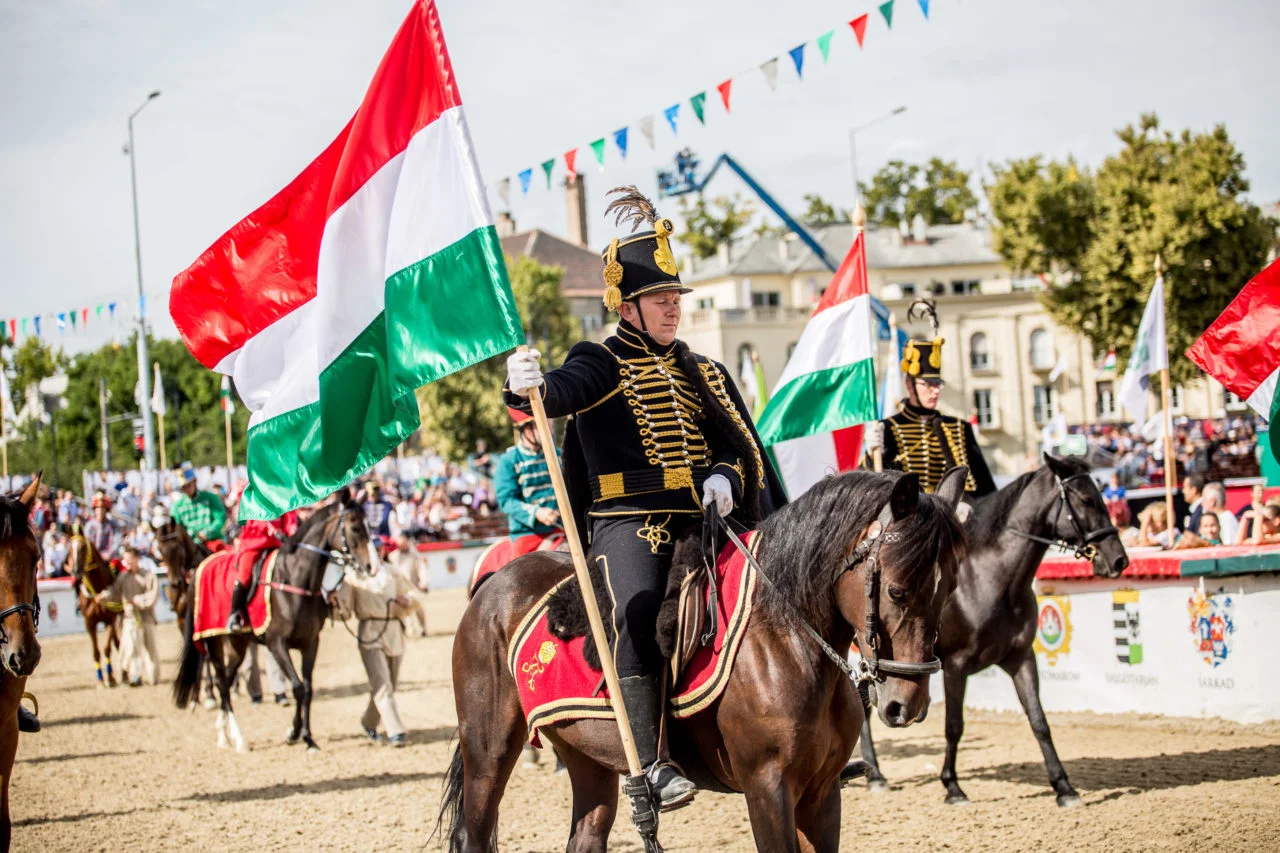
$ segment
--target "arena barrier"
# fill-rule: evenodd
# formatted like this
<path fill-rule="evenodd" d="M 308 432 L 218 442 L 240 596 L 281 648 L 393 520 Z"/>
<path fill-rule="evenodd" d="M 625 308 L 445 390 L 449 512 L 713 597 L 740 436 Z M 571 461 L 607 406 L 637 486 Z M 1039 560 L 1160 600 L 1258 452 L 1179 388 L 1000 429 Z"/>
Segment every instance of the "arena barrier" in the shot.
<path fill-rule="evenodd" d="M 471 540 L 422 543 L 417 546 L 419 551 L 428 563 L 430 589 L 445 589 L 466 586 L 476 563 L 489 546 L 505 537 Z"/>
<path fill-rule="evenodd" d="M 1251 723 L 1280 718 L 1280 644 L 1270 629 L 1280 627 L 1280 548 L 1241 546 L 1176 552 L 1131 551 L 1132 567 L 1118 580 L 1095 579 L 1084 561 L 1051 559 L 1042 564 L 1036 581 L 1039 621 L 1035 643 L 1043 707 L 1048 711 L 1130 712 L 1193 717 L 1215 717 Z M 994 666 L 967 681 L 966 704 L 977 709 L 1022 710 L 1008 675 Z M 936 702 L 942 697 L 940 677 L 931 684 Z"/>
<path fill-rule="evenodd" d="M 37 636 L 44 637 L 78 633 L 84 634 L 84 622 L 78 610 L 78 603 L 69 578 L 38 580 L 41 611 Z M 176 618 L 169 606 L 167 591 L 168 584 L 167 577 L 159 575 L 161 590 L 155 611 L 158 622 L 171 622 Z"/>

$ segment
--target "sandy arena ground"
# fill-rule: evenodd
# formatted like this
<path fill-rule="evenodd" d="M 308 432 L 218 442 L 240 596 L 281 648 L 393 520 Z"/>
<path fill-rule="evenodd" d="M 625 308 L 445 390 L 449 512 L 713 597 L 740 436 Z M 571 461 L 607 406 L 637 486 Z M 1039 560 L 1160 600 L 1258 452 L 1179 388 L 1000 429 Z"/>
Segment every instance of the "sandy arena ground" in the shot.
<path fill-rule="evenodd" d="M 455 717 L 450 676 L 451 632 L 465 604 L 460 589 L 432 594 L 429 638 L 411 641 L 402 673 L 401 713 L 410 729 L 408 748 L 397 750 L 367 742 L 358 727 L 367 685 L 354 642 L 340 627 L 324 631 L 312 720 L 322 751 L 313 755 L 282 743 L 293 710 L 239 700 L 236 714 L 253 751 L 241 755 L 215 747 L 214 712 L 175 710 L 167 687 L 95 689 L 87 637 L 48 638 L 42 662 L 28 689 L 39 695 L 45 731 L 21 740 L 12 791 L 15 851 L 436 850 L 427 841 L 439 803 L 441 776 L 450 756 Z M 1065 812 L 1055 806 L 1034 739 L 1021 715 L 970 712 L 960 755 L 961 782 L 974 804 L 947 808 L 937 776 L 944 745 L 940 705 L 924 724 L 904 730 L 878 729 L 883 768 L 895 789 L 877 797 L 860 785 L 845 790 L 843 849 L 991 851 L 1024 850 L 1280 850 L 1280 725 L 1244 726 L 1224 722 L 1075 714 L 1051 715 L 1056 744 L 1085 807 Z M 569 783 L 545 764 L 535 769 L 517 768 L 503 804 L 500 834 L 502 851 L 562 851 L 569 822 Z M 695 805 L 663 818 L 661 838 L 669 851 L 740 851 L 753 849 L 744 800 L 703 792 Z M 179 643 L 174 624 L 159 626 L 166 677 L 173 675 Z M 614 830 L 612 850 L 637 851 L 636 837 L 624 813 Z"/>

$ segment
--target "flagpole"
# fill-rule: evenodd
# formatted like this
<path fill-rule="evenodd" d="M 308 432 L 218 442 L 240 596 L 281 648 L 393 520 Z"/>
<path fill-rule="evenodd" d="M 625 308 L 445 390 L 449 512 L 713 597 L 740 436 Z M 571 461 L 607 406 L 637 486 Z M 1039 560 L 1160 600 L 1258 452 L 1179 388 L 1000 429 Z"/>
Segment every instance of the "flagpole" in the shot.
<path fill-rule="evenodd" d="M 642 776 L 643 771 L 632 733 L 632 727 L 621 697 L 620 684 L 608 642 L 598 604 L 571 508 L 549 421 L 543 405 L 540 389 L 536 388 L 529 393 L 529 400 L 560 512 L 561 521 L 573 560 L 575 574 L 585 605 L 592 636 L 595 641 L 621 738 L 630 777 Z M 518 351 L 527 351 L 528 346 L 520 346 Z"/>
<path fill-rule="evenodd" d="M 7 434 L 6 417 L 4 412 L 4 408 L 9 402 L 7 395 L 5 400 L 0 400 L 0 459 L 2 459 L 2 473 L 7 485 L 7 481 L 9 473 L 8 468 L 7 445 Z"/>
<path fill-rule="evenodd" d="M 228 497 L 230 497 L 234 490 L 232 470 L 233 461 L 232 452 L 231 413 L 227 403 L 230 398 L 223 398 L 224 421 L 225 431 Z"/>
<path fill-rule="evenodd" d="M 167 470 L 167 462 L 164 428 L 164 414 L 157 413 L 159 437 L 160 470 Z"/>
<path fill-rule="evenodd" d="M 1160 370 L 1161 386 L 1162 420 L 1164 439 L 1164 472 L 1165 498 L 1170 544 L 1172 544 L 1175 525 L 1173 480 L 1178 472 L 1173 450 L 1170 397 L 1170 375 L 1168 370 L 1167 340 L 1161 344 L 1166 348 L 1165 366 Z M 1158 253 L 1155 260 L 1155 269 L 1158 281 L 1163 283 L 1163 265 L 1161 257 Z M 1163 300 L 1162 310 L 1168 301 L 1166 296 Z"/>
<path fill-rule="evenodd" d="M 856 199 L 852 218 L 855 229 L 854 242 L 863 239 L 863 248 L 860 261 L 862 278 L 867 284 L 870 292 L 866 263 L 867 252 L 864 235 L 866 215 L 860 199 Z M 883 471 L 882 450 L 881 446 L 871 450 L 873 472 L 879 472 Z M 896 323 L 891 312 L 890 319 L 890 351 L 891 357 L 895 357 L 896 345 Z M 873 343 L 878 336 L 874 319 L 869 330 Z M 873 388 L 880 388 L 874 376 L 874 359 L 872 363 L 873 377 Z"/>

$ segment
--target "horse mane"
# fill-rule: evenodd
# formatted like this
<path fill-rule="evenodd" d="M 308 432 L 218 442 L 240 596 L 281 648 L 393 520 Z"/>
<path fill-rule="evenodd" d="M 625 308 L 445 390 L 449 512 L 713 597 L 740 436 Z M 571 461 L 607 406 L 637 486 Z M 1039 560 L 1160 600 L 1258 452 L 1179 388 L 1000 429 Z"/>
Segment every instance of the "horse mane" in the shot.
<path fill-rule="evenodd" d="M 1004 487 L 973 502 L 971 515 L 965 525 L 971 549 L 975 551 L 992 546 L 1003 532 L 1015 508 L 1033 479 L 1044 467 L 1022 474 Z M 1081 457 L 1061 457 L 1056 460 L 1068 469 L 1068 477 L 1086 473 L 1092 469 Z"/>
<path fill-rule="evenodd" d="M 13 494 L 0 495 L 0 541 L 29 532 L 29 509 Z"/>
<path fill-rule="evenodd" d="M 757 601 L 760 615 L 777 624 L 797 624 L 801 618 L 821 632 L 829 625 L 835 607 L 833 572 L 868 525 L 875 520 L 901 474 L 895 473 L 877 474 L 858 470 L 822 479 L 798 499 L 773 514 L 758 528 L 762 537 L 761 562 L 771 581 L 763 584 Z M 938 499 L 922 494 L 917 509 L 905 521 L 896 542 L 886 544 L 881 552 L 883 566 L 908 569 L 907 576 L 895 575 L 904 582 L 916 586 L 930 581 L 934 567 L 943 555 L 953 564 L 966 536 L 953 511 Z"/>

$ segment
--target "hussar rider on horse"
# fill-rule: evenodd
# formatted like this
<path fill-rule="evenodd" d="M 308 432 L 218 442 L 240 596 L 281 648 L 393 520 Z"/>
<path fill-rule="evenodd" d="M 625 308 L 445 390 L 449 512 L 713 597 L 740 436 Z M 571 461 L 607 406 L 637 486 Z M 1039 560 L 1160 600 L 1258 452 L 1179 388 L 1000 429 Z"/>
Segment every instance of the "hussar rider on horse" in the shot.
<path fill-rule="evenodd" d="M 604 254 L 605 307 L 620 314 L 616 334 L 601 343 L 582 342 L 574 346 L 561 367 L 542 375 L 537 351 L 517 352 L 508 358 L 507 406 L 528 412 L 530 391 L 540 387 L 548 417 L 572 416 L 565 438 L 564 463 L 570 503 L 612 597 L 611 614 L 615 636 L 613 655 L 639 758 L 660 808 L 671 809 L 692 799 L 696 788 L 668 759 L 659 735 L 663 706 L 662 661 L 655 638 L 657 614 L 665 591 L 675 543 L 688 528 L 701 523 L 704 507 L 712 506 L 750 528 L 785 502 L 785 495 L 754 430 L 742 415 L 747 409 L 724 366 L 693 352 L 676 337 L 685 292 L 669 243 L 673 227 L 634 186 L 615 189 L 606 213 L 617 212 L 616 223 L 651 226 L 652 230 L 611 241 Z"/>

